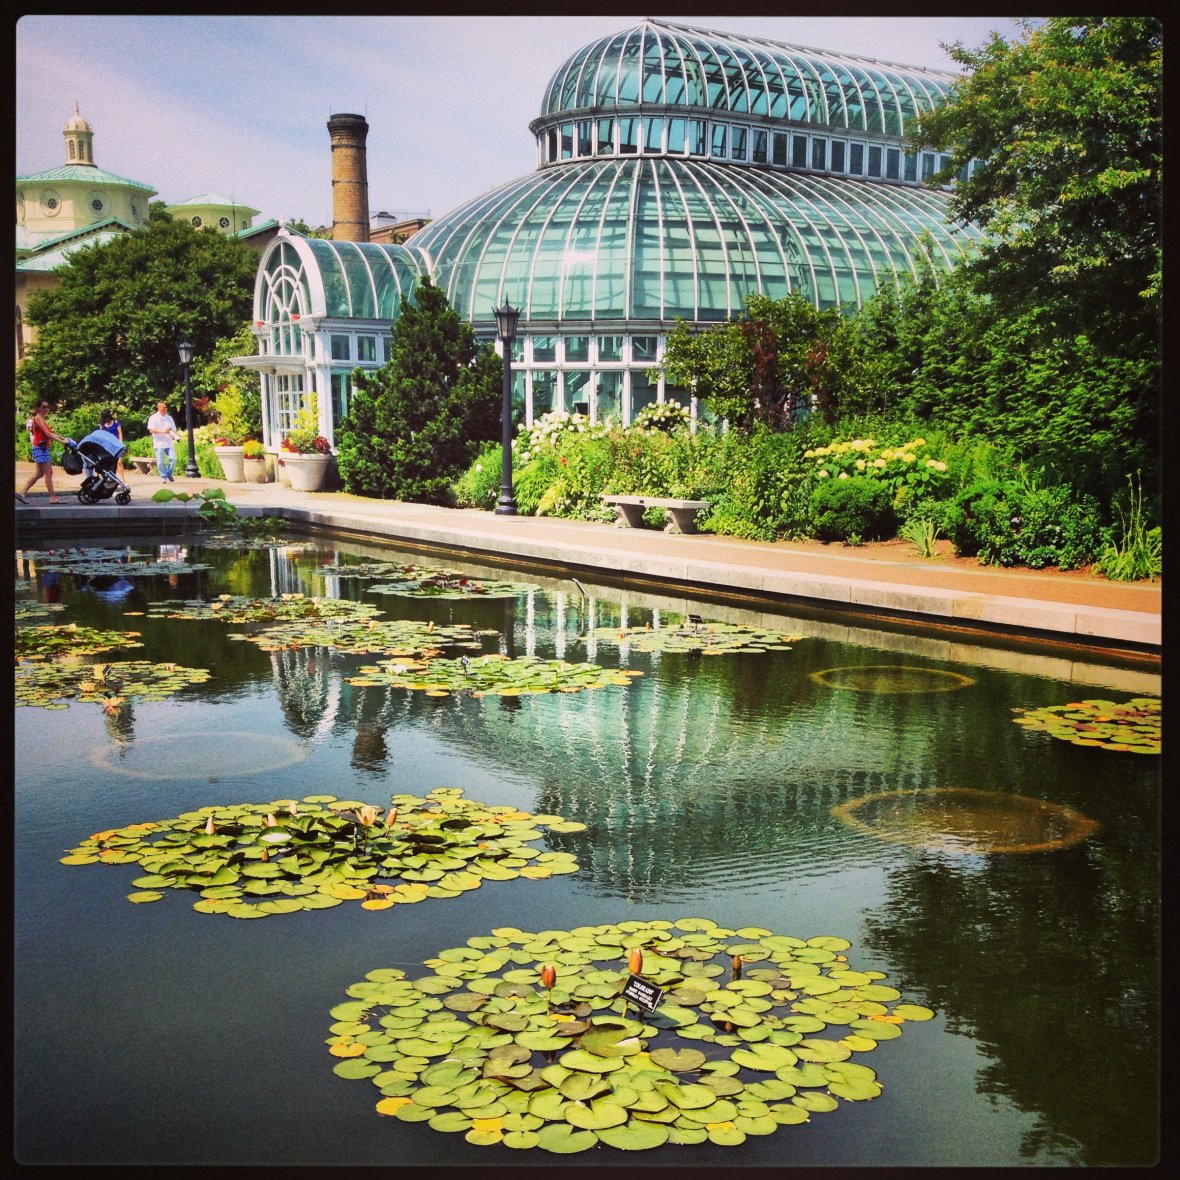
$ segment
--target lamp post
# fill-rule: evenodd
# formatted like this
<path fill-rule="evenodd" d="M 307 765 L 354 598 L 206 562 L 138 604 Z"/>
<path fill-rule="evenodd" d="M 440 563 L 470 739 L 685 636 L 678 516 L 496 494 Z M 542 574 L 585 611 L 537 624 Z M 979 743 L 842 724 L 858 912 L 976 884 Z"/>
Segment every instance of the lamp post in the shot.
<path fill-rule="evenodd" d="M 518 512 L 513 489 L 511 444 L 512 440 L 511 407 L 511 347 L 516 335 L 520 309 L 511 307 L 506 298 L 503 307 L 493 308 L 498 334 L 503 343 L 502 414 L 502 487 L 495 513 L 502 515 L 514 515 Z"/>
<path fill-rule="evenodd" d="M 186 339 L 178 344 L 179 357 L 184 371 L 185 393 L 185 408 L 188 450 L 185 471 L 186 477 L 197 478 L 199 474 L 195 453 L 190 367 L 195 351 L 192 343 Z"/>

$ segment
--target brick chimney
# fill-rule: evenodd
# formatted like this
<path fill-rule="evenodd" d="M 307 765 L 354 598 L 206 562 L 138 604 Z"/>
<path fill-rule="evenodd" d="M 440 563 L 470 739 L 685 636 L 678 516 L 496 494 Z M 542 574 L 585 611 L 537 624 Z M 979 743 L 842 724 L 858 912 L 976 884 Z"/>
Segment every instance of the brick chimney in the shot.
<path fill-rule="evenodd" d="M 366 155 L 367 120 L 359 114 L 340 113 L 330 116 L 327 126 L 330 134 L 332 155 L 333 240 L 367 242 L 369 238 L 369 218 Z"/>

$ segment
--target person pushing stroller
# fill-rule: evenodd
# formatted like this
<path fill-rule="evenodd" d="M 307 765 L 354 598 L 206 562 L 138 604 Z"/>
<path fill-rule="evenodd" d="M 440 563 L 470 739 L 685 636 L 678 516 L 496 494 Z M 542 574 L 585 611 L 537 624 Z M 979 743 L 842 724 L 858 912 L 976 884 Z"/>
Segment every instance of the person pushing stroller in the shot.
<path fill-rule="evenodd" d="M 128 505 L 131 499 L 130 487 L 118 473 L 121 459 L 127 449 L 126 445 L 108 430 L 100 427 L 76 443 L 71 439 L 66 439 L 62 464 L 67 473 L 74 475 L 85 473 L 85 478 L 76 493 L 82 504 L 95 504 L 114 495 L 117 505 Z"/>

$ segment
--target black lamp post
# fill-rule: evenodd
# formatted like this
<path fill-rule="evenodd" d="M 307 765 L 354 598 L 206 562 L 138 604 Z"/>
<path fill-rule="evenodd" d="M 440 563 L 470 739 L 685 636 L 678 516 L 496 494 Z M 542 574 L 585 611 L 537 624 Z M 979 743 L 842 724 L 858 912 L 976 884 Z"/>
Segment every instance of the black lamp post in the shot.
<path fill-rule="evenodd" d="M 194 356 L 194 345 L 186 339 L 178 345 L 179 357 L 184 370 L 185 394 L 185 408 L 188 452 L 185 469 L 186 477 L 198 478 L 199 474 L 195 453 L 192 399 L 190 373 L 190 366 Z"/>
<path fill-rule="evenodd" d="M 503 307 L 493 308 L 498 334 L 503 343 L 502 416 L 502 487 L 495 514 L 514 515 L 518 512 L 513 489 L 511 444 L 512 440 L 511 405 L 511 347 L 516 335 L 520 309 L 511 307 L 506 298 Z"/>

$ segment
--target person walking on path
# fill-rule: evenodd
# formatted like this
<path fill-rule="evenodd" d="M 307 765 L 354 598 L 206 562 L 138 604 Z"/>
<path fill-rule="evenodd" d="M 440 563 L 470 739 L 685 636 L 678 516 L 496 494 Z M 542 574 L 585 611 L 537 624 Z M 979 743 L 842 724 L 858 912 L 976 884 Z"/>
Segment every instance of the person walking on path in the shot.
<path fill-rule="evenodd" d="M 113 412 L 109 409 L 105 409 L 101 412 L 100 421 L 100 428 L 112 434 L 121 442 L 123 441 L 123 434 L 120 420 L 114 417 Z M 124 479 L 124 466 L 121 456 L 117 462 L 117 474 L 120 479 Z"/>
<path fill-rule="evenodd" d="M 36 470 L 17 497 L 22 503 L 27 503 L 25 496 L 37 479 L 44 478 L 50 505 L 62 502 L 55 494 L 53 483 L 53 467 L 50 449 L 50 441 L 64 442 L 67 440 L 53 431 L 49 426 L 46 416 L 49 410 L 49 402 L 42 400 L 34 409 L 28 423 L 32 448 L 32 457 Z"/>
<path fill-rule="evenodd" d="M 176 423 L 168 412 L 166 403 L 161 401 L 157 403 L 156 412 L 150 416 L 147 422 L 147 428 L 152 437 L 157 466 L 162 482 L 175 482 L 173 475 L 176 461 L 175 441 L 176 437 Z"/>

